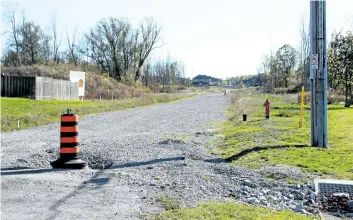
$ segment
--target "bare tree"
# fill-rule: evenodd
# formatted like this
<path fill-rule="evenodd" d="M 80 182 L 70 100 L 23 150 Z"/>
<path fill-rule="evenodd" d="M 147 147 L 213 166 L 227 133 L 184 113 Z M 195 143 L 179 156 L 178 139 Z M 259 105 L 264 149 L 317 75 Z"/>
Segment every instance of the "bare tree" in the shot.
<path fill-rule="evenodd" d="M 46 65 L 47 65 L 50 60 L 52 52 L 51 49 L 51 36 L 47 35 L 43 33 L 42 32 L 42 37 L 41 35 L 42 40 L 41 44 L 42 50 L 42 54 L 45 66 Z"/>
<path fill-rule="evenodd" d="M 118 19 L 110 17 L 110 18 L 99 21 L 94 28 L 91 28 L 90 32 L 86 34 L 86 38 L 88 47 L 88 56 L 105 72 L 109 72 L 110 76 L 118 80 L 121 80 L 121 76 L 125 75 L 128 70 L 132 65 L 134 60 L 132 59 L 133 53 L 132 46 L 129 40 L 129 31 L 131 30 L 130 25 L 126 20 Z"/>
<path fill-rule="evenodd" d="M 73 31 L 71 39 L 70 38 L 67 30 L 66 32 L 67 36 L 68 50 L 68 58 L 69 62 L 73 62 L 75 65 L 75 67 L 78 63 L 78 46 L 76 44 L 77 39 L 78 35 L 78 27 L 75 27 Z"/>
<path fill-rule="evenodd" d="M 61 40 L 58 36 L 57 25 L 56 15 L 55 14 L 52 16 L 51 23 L 51 31 L 52 37 L 51 35 L 53 42 L 52 42 L 53 44 L 52 46 L 53 50 L 53 61 L 59 64 L 59 53 L 58 53 L 60 45 L 61 45 Z"/>
<path fill-rule="evenodd" d="M 258 75 L 257 80 L 258 78 L 258 83 L 260 87 L 264 86 L 267 81 L 267 75 L 270 71 L 270 57 L 268 56 L 266 56 L 262 62 L 259 68 L 257 69 Z"/>
<path fill-rule="evenodd" d="M 146 87 L 149 85 L 149 79 L 153 73 L 152 74 L 152 69 L 151 60 L 146 60 L 146 61 L 143 67 L 143 80 Z"/>
<path fill-rule="evenodd" d="M 14 52 L 11 57 L 12 57 L 11 62 L 14 65 L 22 65 L 21 55 L 20 54 L 22 50 L 21 33 L 19 29 L 19 24 L 17 23 L 16 16 L 16 8 L 14 9 L 8 6 L 4 6 L 7 8 L 4 13 L 5 18 L 10 24 L 11 28 L 9 31 L 5 31 L 5 33 L 9 33 L 10 37 L 8 41 L 8 47 L 10 48 L 14 48 Z"/>
<path fill-rule="evenodd" d="M 299 64 L 298 73 L 300 77 L 301 81 L 301 83 L 307 87 L 308 83 L 308 78 L 310 69 L 309 65 L 310 59 L 309 55 L 310 51 L 309 42 L 310 42 L 309 29 L 308 23 L 305 20 L 304 16 L 302 16 L 300 26 L 300 37 L 301 35 L 300 41 L 299 60 Z"/>
<path fill-rule="evenodd" d="M 271 54 L 269 58 L 269 74 L 271 78 L 271 81 L 270 85 L 271 90 L 278 87 L 279 86 L 280 76 L 279 66 L 279 62 L 276 56 L 272 55 L 272 51 L 271 50 Z"/>
<path fill-rule="evenodd" d="M 123 33 L 124 39 L 122 47 L 123 61 L 123 73 L 124 77 L 127 77 L 128 72 L 135 72 L 136 68 L 137 52 L 137 46 L 139 34 L 140 33 L 136 30 L 132 29 L 130 24 L 128 22 L 128 26 L 126 26 L 126 28 Z"/>
<path fill-rule="evenodd" d="M 24 57 L 24 63 L 28 65 L 32 65 L 37 63 L 40 59 L 41 53 L 41 42 L 43 34 L 41 30 L 39 25 L 37 25 L 33 22 L 25 22 L 21 28 L 23 36 L 22 45 L 23 45 Z"/>
<path fill-rule="evenodd" d="M 128 21 L 124 19 L 111 18 L 99 20 L 94 28 L 91 28 L 90 32 L 86 34 L 86 38 L 89 52 L 88 55 L 102 70 L 108 72 L 113 77 L 118 80 L 122 80 L 122 77 L 136 81 L 141 77 L 141 69 L 144 63 L 151 52 L 158 47 L 156 44 L 159 40 L 161 30 L 151 18 L 143 21 L 138 29 L 133 29 Z"/>
<path fill-rule="evenodd" d="M 137 81 L 140 77 L 141 73 L 140 72 L 143 64 L 151 52 L 155 49 L 159 47 L 161 47 L 161 45 L 158 46 L 157 44 L 160 40 L 161 28 L 157 24 L 152 18 L 146 18 L 140 25 L 140 37 L 139 42 L 137 48 L 138 59 L 137 63 L 137 67 L 135 73 L 135 81 Z"/>

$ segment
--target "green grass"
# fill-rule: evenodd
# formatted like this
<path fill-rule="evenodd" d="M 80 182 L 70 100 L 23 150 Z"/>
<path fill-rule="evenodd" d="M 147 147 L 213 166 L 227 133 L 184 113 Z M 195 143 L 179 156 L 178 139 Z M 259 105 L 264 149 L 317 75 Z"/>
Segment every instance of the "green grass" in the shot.
<path fill-rule="evenodd" d="M 216 144 L 218 147 L 212 152 L 220 155 L 225 158 L 230 158 L 233 164 L 255 168 L 259 168 L 267 165 L 278 164 L 285 164 L 300 167 L 303 171 L 314 173 L 326 178 L 353 179 L 353 107 L 345 108 L 339 105 L 329 105 L 328 109 L 329 143 L 329 149 L 322 149 L 314 147 L 310 147 L 310 107 L 305 105 L 305 114 L 302 128 L 299 128 L 300 109 L 300 105 L 296 104 L 296 95 L 281 95 L 249 94 L 243 92 L 234 94 L 235 98 L 232 98 L 232 103 L 228 109 L 229 120 L 223 124 L 222 133 L 225 139 Z M 271 116 L 270 120 L 265 120 L 263 103 L 267 97 L 271 102 Z M 241 116 L 244 112 L 248 114 L 248 122 L 243 122 Z M 242 152 L 240 156 L 236 157 L 232 156 Z"/>
<path fill-rule="evenodd" d="M 156 196 L 156 201 L 157 201 L 167 210 L 175 210 L 179 208 L 179 203 L 172 198 L 166 195 L 160 195 Z"/>
<path fill-rule="evenodd" d="M 164 212 L 158 215 L 153 219 L 158 220 L 162 220 L 166 219 L 173 220 L 206 220 L 231 219 L 254 220 L 301 220 L 320 219 L 317 217 L 308 217 L 300 214 L 296 214 L 292 212 L 288 211 L 279 211 L 277 212 L 272 210 L 234 203 L 205 203 L 198 206 L 194 208 L 180 209 L 175 209 Z"/>
<path fill-rule="evenodd" d="M 103 112 L 114 111 L 130 108 L 174 101 L 194 96 L 189 94 L 169 94 L 157 95 L 147 94 L 141 98 L 117 100 L 109 101 L 110 100 L 92 101 L 66 100 L 35 100 L 20 98 L 1 98 L 1 132 L 6 132 L 23 129 L 46 124 L 58 122 L 60 121 L 60 115 L 66 112 L 66 108 L 71 108 L 72 112 L 81 117 L 85 115 Z M 20 127 L 18 127 L 18 119 L 20 122 Z"/>

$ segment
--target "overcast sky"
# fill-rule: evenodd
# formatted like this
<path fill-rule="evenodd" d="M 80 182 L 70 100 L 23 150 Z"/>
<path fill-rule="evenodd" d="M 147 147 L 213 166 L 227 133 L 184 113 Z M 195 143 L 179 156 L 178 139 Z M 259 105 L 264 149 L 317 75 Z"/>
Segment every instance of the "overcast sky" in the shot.
<path fill-rule="evenodd" d="M 18 12 L 24 10 L 28 19 L 35 21 L 43 28 L 49 28 L 51 14 L 55 13 L 58 25 L 64 38 L 67 28 L 70 33 L 77 25 L 82 33 L 94 25 L 98 20 L 108 16 L 121 17 L 127 17 L 133 24 L 137 24 L 144 16 L 152 16 L 163 26 L 162 37 L 166 45 L 154 52 L 153 59 L 170 57 L 184 62 L 186 69 L 186 75 L 191 77 L 200 74 L 205 74 L 220 78 L 231 76 L 255 74 L 264 55 L 270 53 L 271 49 L 275 50 L 287 42 L 298 49 L 299 43 L 299 32 L 301 16 L 305 16 L 308 23 L 310 0 L 253 0 L 249 1 L 231 0 L 23 0 L 21 1 L 2 1 L 2 5 L 9 4 L 18 6 Z M 334 29 L 339 30 L 343 28 L 347 29 L 353 26 L 353 0 L 327 0 L 327 31 L 328 37 Z M 7 28 L 6 24 L 2 24 L 2 31 Z M 4 46 L 4 37 L 2 36 L 2 49 Z"/>

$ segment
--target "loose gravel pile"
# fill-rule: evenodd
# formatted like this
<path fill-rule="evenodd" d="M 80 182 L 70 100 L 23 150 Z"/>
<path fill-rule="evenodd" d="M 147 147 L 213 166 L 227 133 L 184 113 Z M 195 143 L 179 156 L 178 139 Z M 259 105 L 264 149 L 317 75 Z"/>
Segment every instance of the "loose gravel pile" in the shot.
<path fill-rule="evenodd" d="M 212 146 L 211 142 L 220 138 L 211 122 L 225 120 L 225 108 L 227 97 L 220 93 L 203 95 L 194 98 L 167 104 L 88 116 L 79 119 L 81 158 L 89 163 L 90 169 L 104 169 L 100 175 L 120 180 L 118 184 L 128 186 L 138 192 L 142 204 L 147 207 L 158 204 L 158 198 L 162 196 L 170 198 L 181 207 L 189 207 L 204 201 L 232 201 L 236 200 L 246 203 L 278 210 L 288 209 L 305 214 L 320 214 L 314 195 L 312 182 L 300 185 L 286 184 L 286 177 L 293 179 L 314 178 L 303 173 L 299 169 L 287 166 L 270 166 L 256 171 L 231 165 L 218 157 L 207 152 Z M 50 162 L 58 158 L 59 140 L 59 123 L 20 131 L 2 134 L 2 157 L 1 164 L 3 168 L 25 167 L 30 168 L 50 168 Z M 281 180 L 268 180 L 268 174 L 281 177 Z"/>

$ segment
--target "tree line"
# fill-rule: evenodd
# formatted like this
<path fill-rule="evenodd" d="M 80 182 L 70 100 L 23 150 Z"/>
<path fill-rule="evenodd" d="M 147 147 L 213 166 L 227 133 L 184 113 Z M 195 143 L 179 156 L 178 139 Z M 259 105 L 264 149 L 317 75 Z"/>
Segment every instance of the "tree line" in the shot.
<path fill-rule="evenodd" d="M 309 30 L 302 21 L 300 30 L 301 32 L 300 46 L 298 50 L 288 44 L 282 45 L 277 51 L 266 56 L 262 62 L 258 70 L 257 80 L 257 84 L 262 87 L 267 92 L 273 91 L 277 88 L 291 88 L 296 87 L 297 92 L 303 84 L 307 90 L 309 88 L 310 82 L 309 78 L 310 74 Z M 340 32 L 338 33 L 334 32 L 328 45 L 327 52 L 328 64 L 328 83 L 330 91 L 345 95 L 345 106 L 349 107 L 353 102 L 353 93 L 352 89 L 353 83 L 353 34 L 352 30 L 349 30 L 345 33 Z"/>
<path fill-rule="evenodd" d="M 333 90 L 339 91 L 343 91 L 345 96 L 345 106 L 348 107 L 353 103 L 353 93 L 352 89 L 353 85 L 353 32 L 348 30 L 346 34 L 338 33 L 332 33 L 332 40 L 329 45 L 328 52 L 328 81 L 329 87 Z"/>
<path fill-rule="evenodd" d="M 7 37 L 6 45 L 1 62 L 3 66 L 16 66 L 42 64 L 41 65 L 68 63 L 72 63 L 76 65 L 89 66 L 94 66 L 102 73 L 107 73 L 111 77 L 119 81 L 130 81 L 135 82 L 143 79 L 146 85 L 157 82 L 164 85 L 169 84 L 171 81 L 181 83 L 185 82 L 184 75 L 184 71 L 182 63 L 170 60 L 151 63 L 148 58 L 153 51 L 162 46 L 161 37 L 161 26 L 152 18 L 144 18 L 136 28 L 132 26 L 128 19 L 111 17 L 101 19 L 85 33 L 79 37 L 78 27 L 72 31 L 71 37 L 66 30 L 66 35 L 63 39 L 60 33 L 62 33 L 57 26 L 57 20 L 55 16 L 52 17 L 49 31 L 45 31 L 36 23 L 27 19 L 24 12 L 20 18 L 16 14 L 16 10 L 8 8 L 4 13 L 5 21 L 9 24 L 10 28 L 6 31 Z"/>
<path fill-rule="evenodd" d="M 185 71 L 183 63 L 176 61 L 172 61 L 168 58 L 167 60 L 160 60 L 153 63 L 148 61 L 143 70 L 144 74 L 142 77 L 142 82 L 146 87 L 153 84 L 157 84 L 162 85 L 163 88 L 168 86 L 172 87 L 175 85 L 179 85 L 190 86 L 191 80 L 185 77 Z"/>

